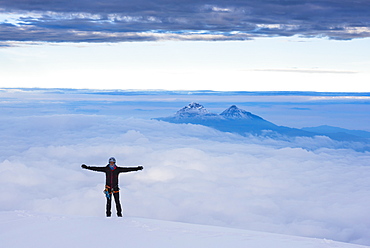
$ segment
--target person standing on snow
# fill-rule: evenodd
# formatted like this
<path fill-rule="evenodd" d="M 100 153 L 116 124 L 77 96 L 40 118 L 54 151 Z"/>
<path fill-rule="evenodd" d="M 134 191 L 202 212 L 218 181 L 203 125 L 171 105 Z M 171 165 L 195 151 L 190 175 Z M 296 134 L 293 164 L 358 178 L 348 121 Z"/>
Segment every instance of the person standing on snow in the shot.
<path fill-rule="evenodd" d="M 122 210 L 119 197 L 119 193 L 118 178 L 120 173 L 124 173 L 134 171 L 142 170 L 144 166 L 132 167 L 120 167 L 116 166 L 116 159 L 113 157 L 111 157 L 107 166 L 102 167 L 88 166 L 84 164 L 81 165 L 82 168 L 99 172 L 104 172 L 106 175 L 106 186 L 104 192 L 106 195 L 107 200 L 106 209 L 106 216 L 109 217 L 111 216 L 111 211 L 112 193 L 114 198 L 116 206 L 117 216 L 122 218 Z"/>

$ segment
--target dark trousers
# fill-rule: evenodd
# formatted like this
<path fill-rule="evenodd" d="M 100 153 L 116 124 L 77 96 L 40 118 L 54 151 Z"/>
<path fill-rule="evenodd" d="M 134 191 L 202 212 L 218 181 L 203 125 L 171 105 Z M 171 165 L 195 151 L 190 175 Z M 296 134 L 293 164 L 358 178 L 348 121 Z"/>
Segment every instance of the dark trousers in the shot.
<path fill-rule="evenodd" d="M 108 189 L 109 197 L 105 197 L 107 198 L 106 209 L 106 213 L 107 217 L 109 217 L 111 216 L 111 212 L 112 196 L 113 195 L 115 202 L 116 206 L 117 216 L 121 217 L 122 215 L 122 210 L 119 197 L 119 189 L 115 190 L 114 188 L 113 193 L 111 188 Z"/>

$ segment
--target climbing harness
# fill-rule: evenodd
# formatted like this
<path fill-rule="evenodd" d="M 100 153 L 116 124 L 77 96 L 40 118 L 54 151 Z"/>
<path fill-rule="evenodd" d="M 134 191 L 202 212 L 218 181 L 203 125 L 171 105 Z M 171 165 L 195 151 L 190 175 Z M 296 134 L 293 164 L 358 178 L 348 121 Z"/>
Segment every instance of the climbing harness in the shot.
<path fill-rule="evenodd" d="M 117 193 L 119 192 L 119 188 L 117 187 L 115 187 L 113 188 L 117 190 L 111 190 L 111 187 L 107 185 L 106 184 L 104 191 L 103 191 L 106 197 L 109 199 L 111 198 L 112 193 Z"/>

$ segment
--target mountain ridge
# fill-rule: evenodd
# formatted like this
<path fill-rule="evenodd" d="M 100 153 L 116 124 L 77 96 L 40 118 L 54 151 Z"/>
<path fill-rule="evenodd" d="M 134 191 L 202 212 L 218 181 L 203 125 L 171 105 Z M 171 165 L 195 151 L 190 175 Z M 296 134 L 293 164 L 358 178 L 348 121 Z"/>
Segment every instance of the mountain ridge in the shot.
<path fill-rule="evenodd" d="M 208 111 L 201 104 L 193 102 L 178 111 L 172 116 L 156 118 L 155 119 L 172 123 L 180 123 L 197 124 L 207 126 L 225 132 L 237 133 L 243 135 L 250 133 L 256 135 L 265 135 L 269 133 L 268 135 L 275 135 L 279 133 L 283 133 L 288 136 L 314 136 L 314 134 L 310 132 L 298 129 L 280 126 L 266 120 L 261 117 L 239 108 L 235 105 L 233 105 L 220 114 L 215 114 Z M 270 131 L 276 132 L 272 134 Z"/>
<path fill-rule="evenodd" d="M 283 135 L 292 137 L 301 136 L 305 137 L 326 136 L 332 139 L 342 141 L 361 141 L 370 142 L 370 132 L 356 130 L 351 130 L 340 128 L 325 126 L 298 129 L 284 126 L 279 126 L 259 116 L 245 110 L 239 108 L 234 104 L 219 114 L 212 113 L 199 103 L 193 102 L 178 111 L 173 116 L 155 118 L 153 119 L 174 123 L 182 123 L 203 125 L 225 132 L 237 133 L 245 136 L 248 134 L 268 136 L 274 137 Z"/>

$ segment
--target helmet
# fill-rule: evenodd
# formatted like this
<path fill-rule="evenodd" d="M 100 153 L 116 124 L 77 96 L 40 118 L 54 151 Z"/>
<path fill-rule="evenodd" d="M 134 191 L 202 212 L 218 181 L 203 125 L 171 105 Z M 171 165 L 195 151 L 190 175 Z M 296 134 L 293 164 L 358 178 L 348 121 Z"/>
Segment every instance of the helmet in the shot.
<path fill-rule="evenodd" d="M 114 157 L 110 157 L 109 160 L 109 162 L 112 162 L 116 163 L 116 159 Z"/>

